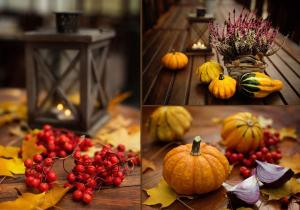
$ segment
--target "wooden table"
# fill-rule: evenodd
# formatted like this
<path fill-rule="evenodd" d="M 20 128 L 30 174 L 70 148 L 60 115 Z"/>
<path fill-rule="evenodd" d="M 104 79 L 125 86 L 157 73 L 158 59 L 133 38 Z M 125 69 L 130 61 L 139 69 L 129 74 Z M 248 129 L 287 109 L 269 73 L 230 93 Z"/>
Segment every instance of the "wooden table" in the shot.
<path fill-rule="evenodd" d="M 212 122 L 212 118 L 223 118 L 233 113 L 241 111 L 248 111 L 258 115 L 273 119 L 275 128 L 288 127 L 295 127 L 299 134 L 300 130 L 300 118 L 299 114 L 300 110 L 300 106 L 267 106 L 214 106 L 190 107 L 187 108 L 193 117 L 192 128 L 185 134 L 183 141 L 185 143 L 191 143 L 193 138 L 197 135 L 199 135 L 207 142 L 215 146 L 224 151 L 217 142 L 220 140 L 220 133 L 221 127 Z M 195 200 L 183 199 L 184 202 L 194 209 L 209 210 L 218 210 L 227 206 L 227 200 L 225 196 L 226 191 L 223 187 L 218 190 L 201 196 Z M 150 114 L 155 109 L 152 107 L 144 107 L 143 110 L 142 135 L 142 153 L 144 158 L 149 159 L 161 148 L 167 143 L 155 142 L 149 137 L 146 126 L 146 122 Z M 164 150 L 161 154 L 152 160 L 155 162 L 157 168 L 155 171 L 149 170 L 142 175 L 142 189 L 148 189 L 156 186 L 162 177 L 162 164 L 163 158 L 170 149 L 176 145 L 173 145 Z M 300 144 L 293 141 L 286 140 L 279 145 L 284 155 L 289 155 L 300 151 Z M 229 178 L 226 182 L 230 184 L 234 185 L 242 180 L 239 174 L 238 168 L 235 168 Z M 262 205 L 260 210 L 267 210 L 280 209 L 279 202 L 271 202 L 267 205 Z M 168 209 L 185 209 L 183 205 L 178 202 L 174 202 Z M 148 210 L 157 208 L 160 206 L 149 206 L 143 205 L 143 209 Z M 294 204 L 288 209 L 293 210 L 298 210 L 300 205 Z M 142 202 L 148 197 L 144 191 L 142 197 Z"/>
<path fill-rule="evenodd" d="M 93 200 L 89 205 L 84 205 L 79 202 L 75 202 L 71 199 L 73 194 L 69 193 L 56 205 L 62 209 L 66 210 L 71 209 L 83 210 L 102 209 L 114 209 L 118 210 L 123 209 L 140 209 L 140 199 L 141 195 L 140 186 L 140 167 L 136 167 L 132 173 L 126 177 L 120 187 L 114 188 L 105 188 L 97 192 L 95 192 Z M 26 192 L 26 187 L 24 183 L 24 175 L 16 175 L 15 178 L 6 178 L 0 185 L 0 202 L 3 201 L 12 200 L 16 199 L 17 195 L 15 188 L 17 188 L 22 192 Z M 0 145 L 21 146 L 21 140 L 9 135 L 9 125 L 0 127 Z M 25 100 L 25 92 L 18 89 L 5 89 L 7 90 L 0 89 L 0 102 L 7 100 Z M 140 116 L 139 111 L 131 107 L 121 106 L 115 109 L 113 114 L 121 114 L 126 117 L 131 118 L 135 123 L 139 123 Z M 63 170 L 61 162 L 54 165 L 54 170 L 57 171 L 58 179 L 60 183 L 64 183 L 66 179 L 66 174 Z M 66 161 L 66 169 L 72 169 L 73 161 Z"/>
<path fill-rule="evenodd" d="M 216 53 L 212 56 L 189 56 L 189 63 L 187 67 L 181 71 L 176 72 L 165 69 L 161 66 L 160 61 L 163 55 L 173 49 L 180 51 L 184 51 L 188 44 L 188 27 L 187 16 L 190 12 L 194 11 L 197 5 L 181 3 L 172 7 L 169 11 L 160 18 L 156 26 L 146 32 L 143 36 L 143 51 L 142 49 L 143 65 L 142 71 L 143 85 L 142 93 L 143 103 L 148 105 L 163 104 L 197 105 L 216 104 L 268 104 L 272 105 L 295 104 L 300 104 L 300 47 L 294 43 L 288 40 L 282 49 L 272 56 L 266 59 L 268 65 L 266 73 L 273 78 L 281 80 L 285 87 L 279 92 L 274 93 L 263 99 L 249 99 L 237 94 L 232 98 L 228 100 L 221 100 L 213 98 L 210 94 L 206 85 L 200 85 L 194 71 L 198 66 L 211 59 L 214 59 L 223 64 L 222 57 Z M 216 22 L 223 24 L 229 12 L 235 8 L 238 14 L 242 7 L 232 0 L 223 0 L 216 6 Z M 281 44 L 283 36 L 279 34 L 276 40 L 276 45 Z"/>

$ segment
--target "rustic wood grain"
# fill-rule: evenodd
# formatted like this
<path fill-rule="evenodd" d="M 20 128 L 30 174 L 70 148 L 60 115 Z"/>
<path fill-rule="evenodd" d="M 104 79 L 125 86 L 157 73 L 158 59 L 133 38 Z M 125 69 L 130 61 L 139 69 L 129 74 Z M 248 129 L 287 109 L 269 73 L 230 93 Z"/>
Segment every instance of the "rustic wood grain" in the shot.
<path fill-rule="evenodd" d="M 112 188 L 105 187 L 98 192 L 95 192 L 93 201 L 88 205 L 84 205 L 79 202 L 73 202 L 71 193 L 67 194 L 56 206 L 59 208 L 50 208 L 53 209 L 62 209 L 66 210 L 71 209 L 85 210 L 100 209 L 110 209 L 120 210 L 131 209 L 135 210 L 140 209 L 141 189 L 140 185 L 141 185 L 140 167 L 136 167 L 133 172 L 126 177 L 120 187 Z M 7 177 L 0 185 L 0 202 L 3 201 L 14 200 L 17 196 L 16 188 L 23 192 L 27 191 L 24 181 L 24 175 L 16 175 L 15 178 L 11 178 Z M 25 102 L 26 98 L 26 94 L 24 90 L 18 89 L 0 89 L 0 102 L 7 101 Z M 113 110 L 112 117 L 121 114 L 126 118 L 130 118 L 135 123 L 140 123 L 140 112 L 134 108 L 126 106 L 118 106 Z M 14 124 L 11 124 L 0 127 L 0 145 L 21 146 L 21 140 L 9 134 L 9 127 Z M 66 179 L 66 172 L 64 172 L 61 161 L 54 164 L 54 169 L 57 173 L 58 177 L 58 182 L 63 184 Z M 66 169 L 70 171 L 73 166 L 73 160 L 67 160 L 65 165 Z"/>
<path fill-rule="evenodd" d="M 285 127 L 295 127 L 299 134 L 300 130 L 300 117 L 298 113 L 300 112 L 300 106 L 197 106 L 199 107 L 189 106 L 187 108 L 193 117 L 192 127 L 191 127 L 182 140 L 183 143 L 191 143 L 194 136 L 199 135 L 204 139 L 204 141 L 215 146 L 224 151 L 224 149 L 217 142 L 221 139 L 220 134 L 221 126 L 213 123 L 211 119 L 216 118 L 221 119 L 231 114 L 241 111 L 248 111 L 257 115 L 261 115 L 268 118 L 272 118 L 274 122 L 274 127 L 278 128 Z M 196 210 L 216 210 L 227 207 L 227 200 L 225 197 L 225 189 L 221 187 L 221 188 L 213 192 L 200 196 L 193 200 L 183 199 L 185 203 Z M 142 128 L 142 154 L 144 158 L 151 159 L 156 152 L 161 148 L 167 144 L 165 143 L 157 142 L 150 138 L 147 130 L 146 123 L 151 113 L 156 107 L 143 107 Z M 157 170 L 154 171 L 150 170 L 146 171 L 142 176 L 142 189 L 148 189 L 157 185 L 162 176 L 162 161 L 166 153 L 175 146 L 175 144 L 170 146 L 159 155 L 153 159 L 156 165 Z M 295 141 L 284 141 L 279 145 L 283 155 L 290 155 L 300 151 L 300 144 Z M 232 185 L 237 183 L 242 180 L 239 174 L 238 169 L 234 169 L 227 182 Z M 263 210 L 279 210 L 280 208 L 279 202 L 271 202 L 263 205 L 258 209 Z M 167 209 L 186 209 L 183 205 L 178 202 L 176 202 Z M 143 205 L 142 208 L 147 210 L 159 208 L 159 205 L 153 206 L 149 206 Z M 298 210 L 300 206 L 294 204 L 290 206 L 289 210 Z M 148 197 L 144 191 L 142 197 L 142 202 Z"/>
<path fill-rule="evenodd" d="M 187 15 L 192 11 L 194 11 L 197 5 L 195 1 L 190 3 L 182 1 L 178 4 L 173 6 L 159 18 L 158 23 L 143 35 L 143 69 L 142 77 L 143 81 L 143 103 L 147 105 L 171 104 L 190 105 L 220 105 L 224 104 L 231 105 L 285 105 L 293 105 L 300 104 L 300 96 L 299 92 L 300 82 L 300 47 L 291 41 L 287 39 L 283 48 L 274 55 L 266 59 L 268 65 L 266 73 L 273 78 L 282 80 L 284 86 L 282 90 L 271 94 L 267 97 L 262 99 L 250 99 L 239 94 L 237 94 L 229 100 L 218 100 L 211 96 L 206 86 L 200 84 L 195 77 L 194 72 L 195 68 L 210 59 L 214 59 L 223 64 L 222 57 L 216 53 L 212 56 L 201 56 L 189 57 L 190 64 L 180 72 L 163 72 L 167 70 L 161 67 L 160 60 L 163 55 L 172 49 L 184 51 L 186 47 L 190 46 L 189 40 L 195 38 L 195 31 L 189 32 L 188 27 Z M 243 7 L 232 0 L 222 0 L 216 7 L 215 18 L 217 23 L 223 24 L 225 19 L 234 7 L 239 14 Z M 279 33 L 275 43 L 277 48 L 282 42 L 283 36 Z M 187 33 L 179 43 L 178 37 L 185 33 Z M 207 32 L 202 35 L 207 37 Z M 199 33 L 202 29 L 198 27 Z M 182 48 L 177 46 L 184 46 Z"/>

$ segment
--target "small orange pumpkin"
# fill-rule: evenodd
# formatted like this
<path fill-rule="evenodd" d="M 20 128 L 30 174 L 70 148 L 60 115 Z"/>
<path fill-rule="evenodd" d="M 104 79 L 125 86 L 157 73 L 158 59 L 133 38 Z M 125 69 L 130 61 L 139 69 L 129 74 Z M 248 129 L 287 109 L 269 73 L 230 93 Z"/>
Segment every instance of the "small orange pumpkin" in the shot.
<path fill-rule="evenodd" d="M 188 144 L 179 146 L 175 148 L 168 152 L 164 159 L 163 164 L 163 176 L 165 180 L 168 184 L 176 193 L 186 195 L 198 194 L 202 194 L 210 192 L 218 189 L 227 178 L 230 172 L 230 169 L 228 161 L 224 155 L 216 148 L 205 143 L 201 143 L 201 138 L 198 136 L 194 138 L 193 144 Z"/>
<path fill-rule="evenodd" d="M 176 70 L 183 69 L 188 63 L 188 58 L 185 54 L 181 52 L 177 52 L 174 50 L 171 51 L 173 52 L 170 52 L 164 55 L 162 58 L 161 62 L 164 67 L 172 70 Z"/>
<path fill-rule="evenodd" d="M 224 119 L 221 134 L 223 140 L 223 144 L 230 149 L 235 149 L 240 152 L 247 152 L 256 149 L 264 144 L 263 137 L 263 130 L 255 116 L 248 112 L 239 112 Z"/>

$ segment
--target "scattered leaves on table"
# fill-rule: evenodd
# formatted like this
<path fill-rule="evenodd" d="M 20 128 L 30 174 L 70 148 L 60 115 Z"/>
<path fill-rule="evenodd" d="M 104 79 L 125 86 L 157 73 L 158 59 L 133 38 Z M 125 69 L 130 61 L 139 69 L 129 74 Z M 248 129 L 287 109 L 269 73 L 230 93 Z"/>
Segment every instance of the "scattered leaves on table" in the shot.
<path fill-rule="evenodd" d="M 286 196 L 290 196 L 300 192 L 300 184 L 294 177 L 287 182 L 285 184 L 278 188 L 263 188 L 261 189 L 261 193 L 268 196 L 268 200 L 279 200 L 284 197 Z"/>
<path fill-rule="evenodd" d="M 24 138 L 27 133 L 28 132 L 26 132 L 20 128 L 22 127 L 18 125 L 16 126 L 7 128 L 9 129 L 9 134 L 20 138 Z"/>
<path fill-rule="evenodd" d="M 19 147 L 5 146 L 7 147 L 0 145 L 0 157 L 11 158 L 16 158 L 18 157 L 18 153 L 20 150 L 20 148 Z"/>
<path fill-rule="evenodd" d="M 259 117 L 258 115 L 258 119 L 257 117 L 259 124 L 260 124 L 262 128 L 266 128 L 272 126 L 273 124 L 273 120 L 270 118 L 266 118 L 260 115 Z"/>
<path fill-rule="evenodd" d="M 223 123 L 223 119 L 221 118 L 215 117 L 211 119 L 211 122 L 214 124 L 218 125 Z"/>
<path fill-rule="evenodd" d="M 130 92 L 125 92 L 123 93 L 122 93 L 111 99 L 108 104 L 107 109 L 110 112 L 112 112 L 113 108 L 117 106 L 117 105 L 121 103 L 133 94 Z"/>
<path fill-rule="evenodd" d="M 41 204 L 38 206 L 42 209 L 47 209 L 56 205 L 68 191 L 71 188 L 66 188 L 58 186 L 59 185 L 54 185 L 54 187 L 46 193 Z"/>
<path fill-rule="evenodd" d="M 25 104 L 23 103 L 19 103 L 11 101 L 7 101 L 5 102 L 1 102 L 0 105 L 0 126 L 1 126 L 7 123 L 11 122 L 15 120 L 26 120 L 27 116 L 27 109 Z"/>
<path fill-rule="evenodd" d="M 95 152 L 100 151 L 102 147 L 98 146 L 94 146 L 90 147 L 87 151 L 82 151 L 81 154 L 84 155 L 86 154 L 90 156 L 91 157 L 93 157 Z"/>
<path fill-rule="evenodd" d="M 131 124 L 131 120 L 130 119 L 126 119 L 125 117 L 121 115 L 117 115 L 117 116 L 109 120 L 110 121 L 103 126 L 105 127 L 103 127 L 96 133 L 96 137 L 100 137 L 105 134 L 107 134 L 122 128 L 127 128 Z"/>
<path fill-rule="evenodd" d="M 8 159 L 0 158 L 0 176 L 9 176 L 13 177 L 15 173 L 16 174 L 23 174 L 25 173 L 25 169 L 24 165 L 23 160 L 18 158 Z"/>
<path fill-rule="evenodd" d="M 29 158 L 31 159 L 35 154 L 39 154 L 46 150 L 45 149 L 42 145 L 38 145 L 36 144 L 37 140 L 36 136 L 26 140 L 25 139 L 23 140 L 22 149 L 22 156 L 23 160 L 25 160 Z"/>
<path fill-rule="evenodd" d="M 300 173 L 300 154 L 298 153 L 296 153 L 296 154 L 288 156 L 283 156 L 281 160 L 280 161 L 279 165 L 281 165 L 285 167 L 290 168 L 294 171 L 295 174 Z"/>
<path fill-rule="evenodd" d="M 288 139 L 298 140 L 297 139 L 298 137 L 296 129 L 292 128 L 283 128 L 279 130 L 279 136 L 281 140 Z"/>
<path fill-rule="evenodd" d="M 142 158 L 142 173 L 146 172 L 148 169 L 156 170 L 156 166 L 154 162 L 145 158 Z"/>
<path fill-rule="evenodd" d="M 171 205 L 177 198 L 177 194 L 173 191 L 165 181 L 166 180 L 162 179 L 161 180 L 157 186 L 153 188 L 144 191 L 150 196 L 143 202 L 143 204 L 148 205 L 152 205 L 161 204 L 161 208 L 167 207 Z"/>
<path fill-rule="evenodd" d="M 58 203 L 69 189 L 70 188 L 65 188 L 55 185 L 53 188 L 46 193 L 35 194 L 31 193 L 24 193 L 19 197 L 16 200 L 12 201 L 1 202 L 0 205 L 0 209 L 3 210 L 44 210 L 54 206 Z"/>

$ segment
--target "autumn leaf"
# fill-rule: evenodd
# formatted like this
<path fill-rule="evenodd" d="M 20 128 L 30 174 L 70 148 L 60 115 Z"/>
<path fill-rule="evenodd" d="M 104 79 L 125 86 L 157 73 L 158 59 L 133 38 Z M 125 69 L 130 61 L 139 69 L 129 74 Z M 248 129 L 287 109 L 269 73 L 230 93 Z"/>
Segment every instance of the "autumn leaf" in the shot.
<path fill-rule="evenodd" d="M 281 140 L 288 139 L 292 139 L 297 140 L 298 136 L 296 130 L 293 128 L 283 128 L 279 130 L 279 137 Z"/>
<path fill-rule="evenodd" d="M 215 117 L 211 119 L 211 122 L 214 124 L 219 125 L 223 123 L 223 119 L 216 117 Z"/>
<path fill-rule="evenodd" d="M 177 198 L 177 194 L 173 191 L 165 181 L 166 180 L 162 179 L 161 180 L 157 186 L 153 188 L 146 190 L 146 192 L 149 196 L 143 203 L 143 204 L 148 205 L 152 205 L 161 204 L 161 208 L 167 207 L 171 205 Z"/>
<path fill-rule="evenodd" d="M 134 152 L 139 152 L 140 150 L 140 130 L 139 125 L 137 130 L 136 126 L 137 127 L 136 125 L 135 128 L 123 128 L 113 131 L 114 132 L 104 134 L 97 137 L 99 138 L 104 142 L 111 145 L 116 146 L 120 144 L 126 145 L 125 146 L 126 150 L 130 150 Z"/>
<path fill-rule="evenodd" d="M 268 200 L 279 200 L 284 197 L 286 196 L 290 196 L 300 192 L 300 184 L 294 177 L 287 182 L 285 184 L 278 188 L 262 188 L 261 191 L 263 194 L 268 196 Z"/>
<path fill-rule="evenodd" d="M 34 135 L 32 138 L 25 140 L 25 139 L 23 140 L 22 149 L 22 156 L 23 160 L 30 159 L 36 154 L 39 154 L 46 150 L 45 149 L 42 145 L 36 145 L 37 139 Z"/>
<path fill-rule="evenodd" d="M 45 197 L 45 193 L 36 194 L 30 193 L 23 193 L 20 197 L 13 201 L 9 201 L 3 202 L 0 203 L 0 209 L 3 210 L 35 210 L 39 209 L 37 207 L 41 204 L 43 200 L 41 200 Z"/>
<path fill-rule="evenodd" d="M 71 188 L 66 188 L 58 186 L 59 185 L 54 185 L 54 187 L 46 193 L 41 204 L 40 203 L 39 208 L 43 209 L 47 209 L 56 205 L 68 191 Z"/>
<path fill-rule="evenodd" d="M 109 101 L 107 108 L 108 111 L 111 112 L 112 112 L 113 108 L 115 107 L 126 99 L 132 95 L 132 93 L 130 92 L 126 92 L 122 93 L 118 95 Z"/>
<path fill-rule="evenodd" d="M 18 147 L 4 146 L 0 145 L 0 157 L 11 158 L 16 158 L 18 157 L 18 153 L 20 150 L 20 148 Z"/>
<path fill-rule="evenodd" d="M 290 156 L 283 156 L 281 160 L 280 161 L 279 165 L 289 168 L 291 168 L 294 172 L 295 174 L 300 173 L 300 154 L 298 153 L 295 154 Z"/>
<path fill-rule="evenodd" d="M 273 125 L 273 120 L 270 118 L 266 118 L 262 116 L 258 116 L 258 119 L 257 117 L 259 124 L 260 124 L 262 128 L 266 128 Z"/>
<path fill-rule="evenodd" d="M 8 159 L 0 158 L 0 167 L 1 165 L 0 172 L 0 176 L 9 176 L 13 177 L 15 173 L 16 174 L 23 174 L 25 173 L 25 169 L 24 165 L 23 160 L 18 158 Z"/>
<path fill-rule="evenodd" d="M 18 103 L 10 101 L 8 101 L 0 103 L 0 126 L 18 119 L 19 120 L 25 120 L 27 117 L 27 109 L 25 104 L 23 103 Z"/>
<path fill-rule="evenodd" d="M 143 173 L 149 169 L 156 170 L 156 167 L 154 162 L 150 160 L 148 160 L 144 158 L 142 158 L 142 173 Z"/>
<path fill-rule="evenodd" d="M 122 128 L 127 128 L 131 124 L 131 120 L 130 119 L 126 119 L 123 115 L 116 115 L 118 116 L 114 117 L 99 130 L 97 132 L 95 136 L 101 138 L 101 136 L 112 132 Z"/>

